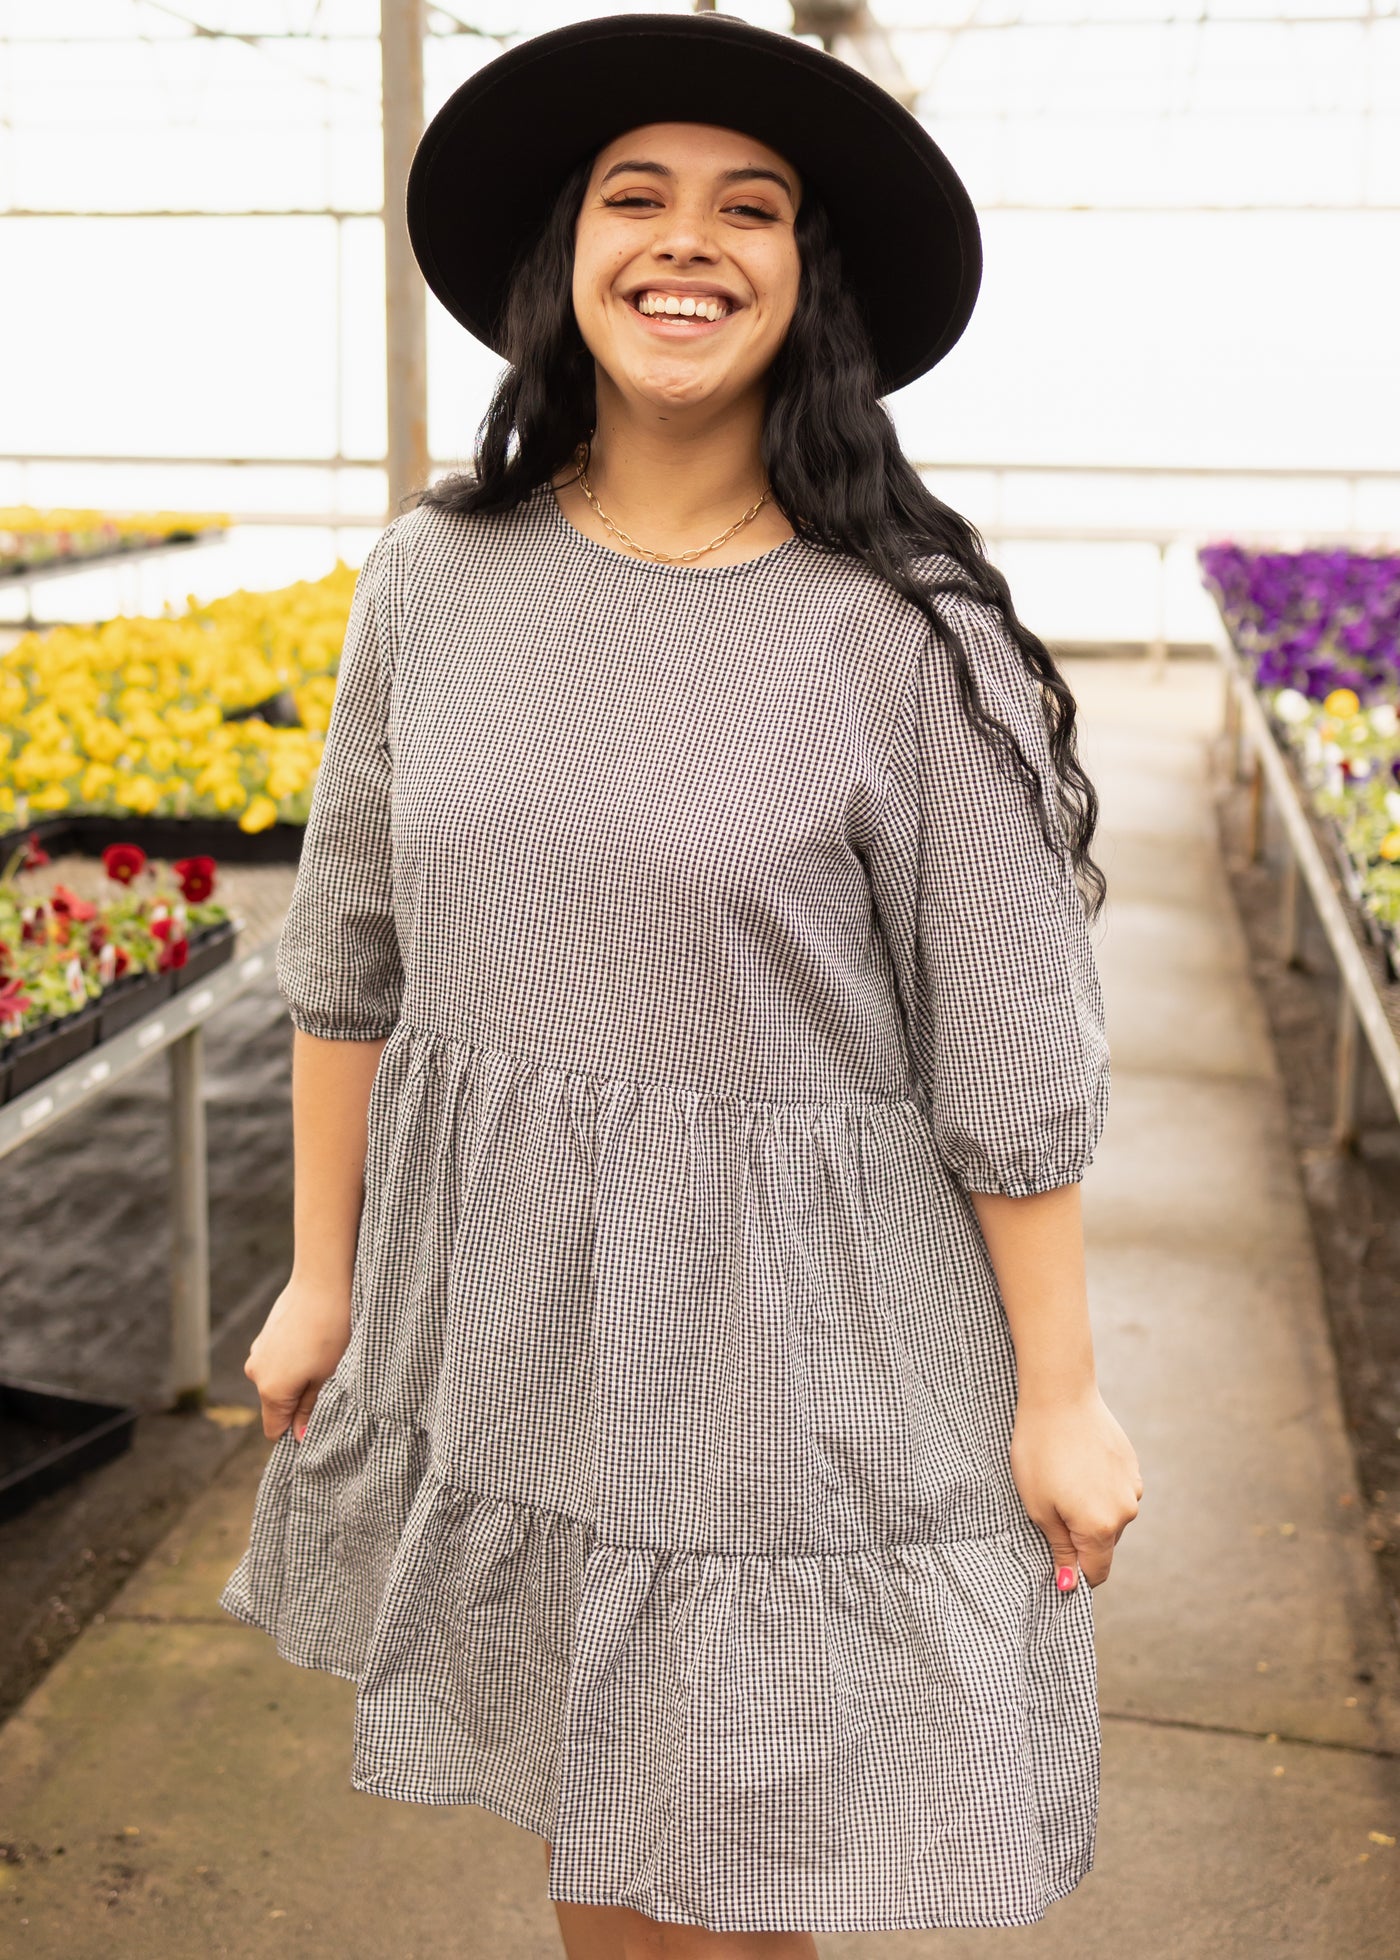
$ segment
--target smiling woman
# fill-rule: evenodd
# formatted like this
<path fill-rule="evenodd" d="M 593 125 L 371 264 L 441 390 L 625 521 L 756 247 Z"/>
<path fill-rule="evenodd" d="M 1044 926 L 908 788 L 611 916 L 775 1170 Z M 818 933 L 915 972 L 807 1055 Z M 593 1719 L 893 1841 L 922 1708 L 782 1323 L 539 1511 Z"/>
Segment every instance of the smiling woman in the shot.
<path fill-rule="evenodd" d="M 508 360 L 466 473 L 434 484 L 378 538 L 361 573 L 277 974 L 310 1063 L 297 1119 L 297 1272 L 249 1358 L 275 1449 L 225 1608 L 275 1635 L 280 1653 L 356 1681 L 354 1787 L 411 1803 L 484 1805 L 540 1836 L 569 1960 L 812 1960 L 814 1931 L 1027 1925 L 1079 1883 L 1092 1861 L 1100 1759 L 1091 1596 L 1142 1493 L 1133 1448 L 1096 1391 L 1078 1193 L 1107 1116 L 1110 1055 L 1089 925 L 1097 799 L 1076 758 L 1074 697 L 963 518 L 931 496 L 900 449 L 880 394 L 934 365 L 966 324 L 981 262 L 967 193 L 920 125 L 873 83 L 806 44 L 706 14 L 605 17 L 524 42 L 473 75 L 426 131 L 409 180 L 409 233 L 438 298 Z M 382 1043 L 372 1076 L 320 1051 Z M 508 167 L 510 199 L 463 195 Z"/>
<path fill-rule="evenodd" d="M 574 472 L 555 475 L 561 508 L 583 532 L 607 543 L 645 516 L 652 557 L 682 556 L 737 510 L 756 507 L 725 544 L 700 547 L 708 563 L 741 562 L 794 533 L 765 489 L 759 451 L 767 375 L 792 323 L 802 270 L 795 234 L 801 177 L 785 158 L 745 134 L 699 123 L 646 124 L 624 132 L 595 156 L 575 228 L 571 287 L 574 318 L 597 371 L 591 484 L 619 528 L 607 525 Z M 712 301 L 713 318 L 696 315 L 705 299 Z"/>

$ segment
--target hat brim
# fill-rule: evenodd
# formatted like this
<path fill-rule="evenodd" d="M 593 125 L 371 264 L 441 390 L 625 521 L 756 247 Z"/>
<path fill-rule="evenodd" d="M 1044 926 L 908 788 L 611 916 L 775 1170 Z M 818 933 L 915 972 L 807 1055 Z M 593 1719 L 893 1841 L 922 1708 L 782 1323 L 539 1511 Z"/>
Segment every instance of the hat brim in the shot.
<path fill-rule="evenodd" d="M 522 246 L 544 225 L 566 173 L 626 129 L 657 121 L 697 121 L 740 130 L 785 155 L 821 196 L 832 221 L 847 280 L 861 300 L 871 331 L 883 395 L 904 386 L 934 366 L 956 343 L 971 316 L 981 279 L 981 240 L 975 209 L 958 175 L 920 122 L 886 90 L 842 60 L 805 42 L 718 13 L 612 15 L 571 24 L 515 44 L 464 82 L 431 119 L 415 152 L 406 187 L 406 228 L 425 281 L 448 312 L 473 335 L 503 355 L 500 327 L 510 274 Z"/>

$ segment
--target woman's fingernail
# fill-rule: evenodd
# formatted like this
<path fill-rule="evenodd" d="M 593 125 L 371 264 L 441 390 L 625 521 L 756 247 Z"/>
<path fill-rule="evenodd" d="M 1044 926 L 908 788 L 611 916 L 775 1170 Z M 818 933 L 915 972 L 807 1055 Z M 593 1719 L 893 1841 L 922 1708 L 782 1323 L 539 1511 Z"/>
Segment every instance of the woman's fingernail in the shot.
<path fill-rule="evenodd" d="M 301 1428 L 297 1429 L 295 1432 L 297 1440 L 303 1440 L 306 1430 L 306 1426 L 304 1423 Z"/>
<path fill-rule="evenodd" d="M 1059 1568 L 1057 1574 L 1057 1588 L 1064 1592 L 1074 1589 L 1076 1584 L 1076 1575 L 1074 1567 L 1066 1565 Z"/>

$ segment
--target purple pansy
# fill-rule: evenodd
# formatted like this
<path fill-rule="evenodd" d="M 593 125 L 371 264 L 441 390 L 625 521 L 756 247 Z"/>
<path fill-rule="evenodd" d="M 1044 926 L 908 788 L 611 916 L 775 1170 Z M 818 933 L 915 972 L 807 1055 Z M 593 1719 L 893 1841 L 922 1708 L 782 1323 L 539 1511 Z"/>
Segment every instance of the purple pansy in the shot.
<path fill-rule="evenodd" d="M 1216 600 L 1235 647 L 1253 666 L 1258 687 L 1292 687 L 1310 699 L 1321 700 L 1336 687 L 1351 687 L 1365 706 L 1393 699 L 1400 684 L 1400 555 L 1353 552 L 1344 549 L 1285 552 L 1254 551 L 1228 542 L 1202 546 L 1197 555 L 1204 583 Z"/>

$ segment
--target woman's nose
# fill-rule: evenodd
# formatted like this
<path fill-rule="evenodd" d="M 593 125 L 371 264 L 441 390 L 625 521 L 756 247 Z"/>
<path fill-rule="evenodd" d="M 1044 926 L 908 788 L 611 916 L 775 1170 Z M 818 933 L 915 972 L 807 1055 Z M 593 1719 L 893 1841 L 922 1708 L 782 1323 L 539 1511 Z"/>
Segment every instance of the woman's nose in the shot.
<path fill-rule="evenodd" d="M 712 219 L 707 209 L 678 206 L 671 211 L 654 240 L 654 249 L 661 257 L 712 257 L 716 255 Z"/>

